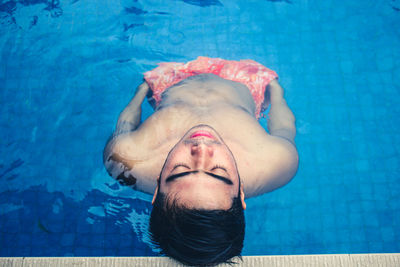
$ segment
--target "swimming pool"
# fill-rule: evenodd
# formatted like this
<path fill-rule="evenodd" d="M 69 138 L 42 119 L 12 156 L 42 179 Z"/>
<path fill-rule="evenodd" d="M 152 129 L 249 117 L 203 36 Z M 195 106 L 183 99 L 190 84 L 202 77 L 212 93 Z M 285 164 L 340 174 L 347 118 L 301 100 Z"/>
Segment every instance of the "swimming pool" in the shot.
<path fill-rule="evenodd" d="M 189 61 L 200 55 L 236 60 L 250 58 L 276 70 L 285 89 L 287 101 L 297 117 L 297 145 L 300 157 L 300 168 L 292 182 L 277 191 L 247 201 L 244 255 L 400 252 L 400 80 L 400 1 L 386 0 L 342 1 L 339 6 L 336 1 L 298 0 L 230 1 L 217 0 L 147 1 L 53 1 L 47 0 L 21 1 L 1 1 L 0 8 L 0 86 L 1 90 L 0 147 L 0 256 L 144 256 L 157 254 L 148 243 L 147 228 L 151 197 L 119 185 L 106 172 L 102 164 L 102 150 L 115 125 L 119 113 L 132 97 L 135 88 L 142 80 L 142 73 L 155 67 L 159 61 Z M 149 103 L 144 103 L 144 118 L 151 114 Z"/>

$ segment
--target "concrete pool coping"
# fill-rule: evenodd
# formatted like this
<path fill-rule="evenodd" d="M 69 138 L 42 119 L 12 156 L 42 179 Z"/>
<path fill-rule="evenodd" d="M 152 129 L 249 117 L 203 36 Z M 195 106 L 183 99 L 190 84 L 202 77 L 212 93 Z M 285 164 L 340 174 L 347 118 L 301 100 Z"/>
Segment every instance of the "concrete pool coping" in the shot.
<path fill-rule="evenodd" d="M 242 261 L 237 266 L 299 266 L 333 266 L 337 267 L 358 266 L 386 266 L 391 267 L 400 266 L 400 253 L 393 253 L 389 254 L 336 254 L 314 255 L 291 255 L 269 256 L 244 256 Z M 165 257 L 4 257 L 0 259 L 0 266 L 74 266 L 111 266 L 115 267 L 124 266 L 167 266 L 184 266 L 177 263 L 177 262 Z M 230 266 L 223 264 L 219 266 Z"/>

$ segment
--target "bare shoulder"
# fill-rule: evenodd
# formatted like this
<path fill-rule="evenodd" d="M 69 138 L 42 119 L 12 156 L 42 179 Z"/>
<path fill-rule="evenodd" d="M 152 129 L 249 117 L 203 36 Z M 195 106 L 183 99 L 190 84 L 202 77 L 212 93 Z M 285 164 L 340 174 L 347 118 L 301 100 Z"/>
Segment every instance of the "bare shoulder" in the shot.
<path fill-rule="evenodd" d="M 266 134 L 266 135 L 256 152 L 251 155 L 248 155 L 249 165 L 244 171 L 246 175 L 245 188 L 246 197 L 251 197 L 263 194 L 272 191 L 285 185 L 294 177 L 298 169 L 299 159 L 298 153 L 295 145 L 286 139 Z"/>
<path fill-rule="evenodd" d="M 273 158 L 275 163 L 273 166 L 276 172 L 276 176 L 280 176 L 282 181 L 282 185 L 286 184 L 295 174 L 297 170 L 299 161 L 298 152 L 295 144 L 288 140 L 284 138 L 273 136 L 269 136 L 272 142 L 271 149 L 273 153 Z M 269 154 L 269 152 L 265 152 L 265 153 Z"/>
<path fill-rule="evenodd" d="M 268 137 L 270 140 L 263 148 L 262 152 L 266 160 L 263 162 L 264 168 L 264 176 L 262 181 L 263 187 L 263 191 L 268 192 L 274 190 L 283 186 L 287 184 L 295 175 L 297 171 L 298 167 L 299 159 L 297 150 L 295 145 L 290 141 L 284 138 L 268 135 Z"/>
<path fill-rule="evenodd" d="M 116 136 L 109 139 L 104 149 L 103 154 L 103 162 L 108 174 L 114 178 L 122 184 L 136 189 L 137 177 L 134 177 L 133 170 L 137 163 L 140 163 L 140 158 L 134 150 L 135 143 L 134 132 L 130 133 L 127 133 Z"/>
<path fill-rule="evenodd" d="M 153 193 L 156 186 L 157 178 L 167 155 L 175 139 L 170 139 L 166 140 L 165 136 L 170 136 L 165 133 L 171 130 L 165 127 L 165 123 L 161 122 L 164 117 L 155 115 L 150 117 L 144 122 L 140 126 L 137 130 L 121 134 L 113 137 L 108 140 L 103 152 L 103 162 L 108 174 L 117 180 L 122 184 L 137 190 L 148 193 Z"/>

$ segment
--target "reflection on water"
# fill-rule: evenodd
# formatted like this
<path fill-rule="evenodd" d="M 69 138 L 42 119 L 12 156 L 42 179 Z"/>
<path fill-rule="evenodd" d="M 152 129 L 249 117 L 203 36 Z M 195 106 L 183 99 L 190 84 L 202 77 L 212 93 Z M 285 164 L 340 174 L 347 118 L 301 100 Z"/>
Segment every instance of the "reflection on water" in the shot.
<path fill-rule="evenodd" d="M 155 255 L 149 244 L 149 240 L 147 236 L 147 227 L 149 214 L 151 207 L 150 202 L 136 199 L 112 197 L 98 190 L 92 190 L 88 192 L 84 199 L 78 202 L 60 193 L 51 193 L 43 186 L 35 186 L 22 191 L 5 191 L 0 193 L 0 221 L 1 225 L 0 256 L 127 256 L 132 255 L 133 251 L 140 251 L 141 255 Z"/>

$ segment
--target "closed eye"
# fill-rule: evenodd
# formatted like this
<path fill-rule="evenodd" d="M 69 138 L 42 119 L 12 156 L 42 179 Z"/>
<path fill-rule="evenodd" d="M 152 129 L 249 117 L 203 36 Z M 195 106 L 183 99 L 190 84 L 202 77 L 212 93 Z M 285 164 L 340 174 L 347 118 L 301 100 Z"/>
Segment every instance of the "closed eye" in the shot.
<path fill-rule="evenodd" d="M 195 173 L 199 172 L 197 171 L 190 171 L 186 172 L 182 172 L 177 174 L 170 175 L 166 180 L 166 183 L 168 183 L 178 178 L 189 175 Z"/>
<path fill-rule="evenodd" d="M 227 174 L 227 169 L 225 167 L 218 165 L 216 165 L 210 170 L 213 171 L 217 169 L 220 169 L 226 172 Z"/>
<path fill-rule="evenodd" d="M 232 181 L 229 179 L 223 176 L 217 175 L 213 173 L 206 172 L 204 172 L 208 175 L 222 181 L 227 184 L 229 185 L 233 185 Z"/>
<path fill-rule="evenodd" d="M 178 163 L 173 166 L 173 167 L 171 171 L 171 174 L 176 168 L 181 167 L 188 169 L 188 171 L 182 172 L 168 176 L 166 180 L 166 183 L 170 182 L 178 178 L 190 175 L 191 174 L 200 172 L 198 170 L 190 171 L 190 167 L 184 163 Z M 204 173 L 205 173 L 210 176 L 219 180 L 220 180 L 229 185 L 233 185 L 232 181 L 226 177 L 205 171 Z M 216 165 L 210 169 L 213 171 L 219 169 L 223 170 L 224 172 L 228 173 L 226 168 L 222 166 L 218 165 Z"/>
<path fill-rule="evenodd" d="M 166 179 L 166 183 L 168 183 L 178 178 L 190 175 L 191 174 L 197 173 L 200 171 L 186 171 L 188 172 L 183 172 L 176 174 L 171 175 Z M 229 185 L 233 185 L 232 181 L 229 181 L 231 180 L 227 178 L 222 176 L 207 172 L 204 172 L 208 175 L 219 180 L 220 180 Z"/>
<path fill-rule="evenodd" d="M 176 163 L 178 164 L 174 165 L 173 170 L 172 168 L 171 172 L 177 168 L 179 167 L 183 167 L 189 169 L 190 169 L 190 167 L 184 163 Z"/>

